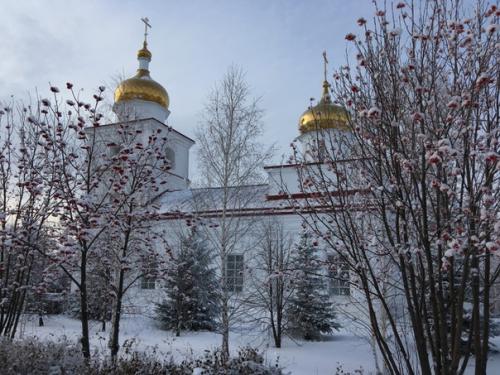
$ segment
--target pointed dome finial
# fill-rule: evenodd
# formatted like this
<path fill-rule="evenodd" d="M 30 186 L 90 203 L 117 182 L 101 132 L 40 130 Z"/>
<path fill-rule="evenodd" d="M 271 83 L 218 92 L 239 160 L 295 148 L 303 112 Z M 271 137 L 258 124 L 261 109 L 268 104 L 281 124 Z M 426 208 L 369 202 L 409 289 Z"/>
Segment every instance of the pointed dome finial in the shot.
<path fill-rule="evenodd" d="M 324 51 L 323 52 L 324 68 L 324 81 L 327 81 L 327 68 L 328 62 L 326 50 Z"/>
<path fill-rule="evenodd" d="M 140 61 L 140 59 L 144 59 L 150 62 L 152 57 L 152 53 L 148 50 L 146 41 L 144 41 L 143 46 L 137 53 L 137 57 Z"/>
<path fill-rule="evenodd" d="M 331 103 L 331 98 L 329 90 L 331 86 L 330 85 L 327 79 L 327 71 L 328 61 L 326 51 L 323 51 L 324 69 L 324 79 L 322 87 L 323 87 L 322 99 L 320 100 L 323 102 Z"/>
<path fill-rule="evenodd" d="M 148 27 L 151 28 L 152 28 L 151 24 L 149 23 L 149 19 L 146 17 L 142 18 L 141 19 L 145 26 L 144 39 L 144 45 L 147 45 L 147 39 L 148 31 Z"/>
<path fill-rule="evenodd" d="M 148 61 L 148 62 L 151 61 L 152 55 L 150 51 L 148 50 L 147 45 L 148 28 L 152 28 L 147 17 L 143 17 L 145 18 L 141 18 L 141 20 L 144 24 L 145 29 L 144 33 L 144 37 L 143 48 L 138 51 L 137 55 L 138 59 L 144 59 Z"/>

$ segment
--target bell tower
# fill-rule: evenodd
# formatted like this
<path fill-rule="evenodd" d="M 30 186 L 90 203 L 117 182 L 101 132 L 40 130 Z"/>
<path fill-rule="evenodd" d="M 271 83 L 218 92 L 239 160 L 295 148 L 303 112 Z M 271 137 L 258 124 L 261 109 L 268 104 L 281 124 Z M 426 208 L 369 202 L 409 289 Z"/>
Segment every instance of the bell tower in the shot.
<path fill-rule="evenodd" d="M 95 135 L 104 144 L 117 144 L 116 149 L 120 148 L 121 131 L 119 127 L 125 124 L 128 130 L 141 134 L 143 144 L 146 144 L 150 135 L 159 133 L 168 140 L 164 152 L 165 157 L 170 161 L 171 169 L 167 172 L 169 175 L 166 190 L 181 190 L 189 187 L 189 150 L 194 144 L 193 140 L 165 123 L 170 113 L 169 108 L 169 95 L 163 86 L 150 77 L 149 64 L 153 55 L 148 48 L 148 31 L 151 27 L 148 19 L 143 17 L 144 27 L 144 39 L 142 48 L 137 52 L 138 68 L 134 76 L 119 83 L 114 93 L 114 101 L 113 110 L 118 118 L 116 123 L 105 125 L 95 129 Z"/>

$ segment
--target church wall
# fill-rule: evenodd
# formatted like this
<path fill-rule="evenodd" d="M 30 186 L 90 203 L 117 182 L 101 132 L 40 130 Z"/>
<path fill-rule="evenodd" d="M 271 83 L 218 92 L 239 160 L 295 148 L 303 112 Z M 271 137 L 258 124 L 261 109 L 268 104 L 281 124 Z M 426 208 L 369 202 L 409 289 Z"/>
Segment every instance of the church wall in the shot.
<path fill-rule="evenodd" d="M 255 267 L 258 251 L 258 242 L 260 233 L 259 226 L 269 220 L 276 220 L 282 227 L 285 234 L 289 235 L 292 240 L 292 244 L 297 241 L 301 230 L 302 219 L 297 215 L 277 215 L 273 216 L 263 216 L 253 217 L 243 220 L 254 227 L 241 240 L 234 250 L 233 254 L 242 254 L 244 258 L 245 269 L 243 274 L 244 284 L 242 292 L 234 294 L 234 301 L 240 301 L 246 298 L 252 293 L 250 279 L 259 275 L 255 273 Z M 143 290 L 139 281 L 130 291 L 126 303 L 126 310 L 132 312 L 153 315 L 155 304 L 161 302 L 165 295 L 159 279 L 154 290 Z M 338 316 L 339 321 L 346 322 L 355 319 L 364 319 L 365 311 L 362 294 L 351 287 L 351 296 L 331 295 L 330 297 Z M 167 259 L 165 249 L 166 243 L 174 252 L 178 245 L 180 235 L 189 233 L 190 228 L 184 219 L 177 219 L 173 220 L 163 220 L 156 225 L 154 230 L 158 233 L 162 233 L 164 241 L 157 241 L 157 250 Z M 329 279 L 325 277 L 325 287 L 329 290 Z M 215 263 L 219 264 L 221 259 L 216 259 Z M 210 229 L 213 235 L 216 229 Z M 319 253 L 322 257 L 324 254 L 321 250 Z M 320 247 L 325 246 L 320 243 Z"/>
<path fill-rule="evenodd" d="M 350 191 L 354 192 L 359 190 L 363 185 L 356 166 L 357 161 L 352 159 L 338 160 L 334 165 L 330 165 L 317 163 L 311 163 L 300 165 L 289 165 L 265 167 L 269 181 L 269 195 L 292 195 L 293 199 L 296 195 L 312 193 L 319 188 L 333 192 L 341 190 L 344 192 Z"/>
<path fill-rule="evenodd" d="M 265 169 L 268 174 L 269 186 L 270 184 L 269 193 L 271 195 L 277 195 L 285 193 L 295 193 L 300 192 L 299 178 L 298 173 L 296 167 L 288 166 L 281 167 L 269 167 Z"/>

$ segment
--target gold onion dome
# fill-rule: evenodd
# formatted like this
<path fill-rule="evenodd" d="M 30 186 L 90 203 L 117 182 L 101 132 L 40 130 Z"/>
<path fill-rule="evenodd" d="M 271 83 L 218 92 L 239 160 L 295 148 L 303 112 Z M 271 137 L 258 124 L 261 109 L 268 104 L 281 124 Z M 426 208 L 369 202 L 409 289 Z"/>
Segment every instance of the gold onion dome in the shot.
<path fill-rule="evenodd" d="M 152 57 L 152 56 L 151 52 L 147 49 L 147 44 L 148 43 L 144 42 L 143 46 L 144 47 L 137 51 L 137 58 L 144 58 L 149 60 L 150 61 Z"/>
<path fill-rule="evenodd" d="M 322 129 L 330 129 L 349 130 L 348 121 L 348 116 L 347 112 L 343 107 L 333 104 L 329 92 L 330 84 L 325 80 L 323 83 L 323 92 L 322 97 L 318 104 L 311 107 L 302 114 L 299 120 L 299 129 L 301 133 Z"/>
<path fill-rule="evenodd" d="M 135 76 L 121 82 L 116 89 L 114 95 L 114 99 L 115 103 L 136 99 L 153 102 L 157 103 L 166 109 L 169 107 L 169 97 L 167 92 L 164 87 L 150 77 L 149 72 L 148 65 L 151 60 L 152 54 L 147 48 L 147 43 L 144 42 L 143 48 L 138 51 L 137 55 L 140 65 Z"/>

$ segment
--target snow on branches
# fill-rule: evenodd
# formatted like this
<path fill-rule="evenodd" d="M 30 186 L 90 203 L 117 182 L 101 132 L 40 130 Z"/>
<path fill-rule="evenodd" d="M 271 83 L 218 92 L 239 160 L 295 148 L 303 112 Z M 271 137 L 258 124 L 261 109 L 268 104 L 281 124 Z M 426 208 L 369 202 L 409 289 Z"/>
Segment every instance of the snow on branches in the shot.
<path fill-rule="evenodd" d="M 461 2 L 444 1 L 403 2 L 378 8 L 377 2 L 372 24 L 361 17 L 356 23 L 365 33 L 347 33 L 346 39 L 356 55 L 356 62 L 333 73 L 332 96 L 348 113 L 348 132 L 333 135 L 326 131 L 318 132 L 316 143 L 325 145 L 314 167 L 305 165 L 306 156 L 295 147 L 291 163 L 298 165 L 300 184 L 307 192 L 317 192 L 301 202 L 293 202 L 310 228 L 331 235 L 326 239 L 331 252 L 338 252 L 340 242 L 351 272 L 359 278 L 374 332 L 387 332 L 386 316 L 396 322 L 401 313 L 391 305 L 393 298 L 401 298 L 415 338 L 411 345 L 419 350 L 419 358 L 413 363 L 404 343 L 407 339 L 394 323 L 389 330 L 395 347 L 386 348 L 382 334 L 376 337 L 378 348 L 385 356 L 386 366 L 399 372 L 398 364 L 404 363 L 405 372 L 425 372 L 454 373 L 475 353 L 476 370 L 486 373 L 488 335 L 481 330 L 483 319 L 488 319 L 493 287 L 499 272 L 500 165 L 499 126 L 500 57 L 499 12 L 496 6 L 480 2 L 476 10 L 465 19 Z M 470 338 L 468 353 L 461 353 L 464 343 L 460 339 L 466 330 L 462 317 L 465 303 L 472 303 L 475 327 L 465 335 Z M 391 272 L 380 272 L 380 266 L 389 264 L 394 267 Z M 439 338 L 432 334 L 438 325 L 442 331 Z M 377 239 L 377 249 L 370 245 L 373 237 Z M 398 358 L 392 357 L 393 352 L 403 353 Z M 449 321 L 461 323 L 450 328 Z"/>

